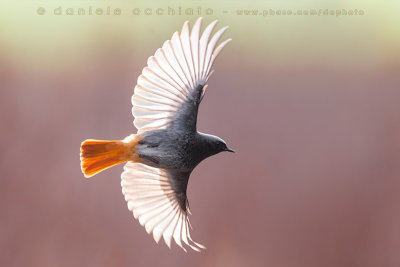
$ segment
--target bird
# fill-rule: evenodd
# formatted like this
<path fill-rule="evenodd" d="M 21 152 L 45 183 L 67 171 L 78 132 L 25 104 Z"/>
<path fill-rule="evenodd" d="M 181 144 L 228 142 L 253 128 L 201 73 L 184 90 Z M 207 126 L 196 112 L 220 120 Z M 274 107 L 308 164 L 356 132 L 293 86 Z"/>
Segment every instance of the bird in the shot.
<path fill-rule="evenodd" d="M 186 194 L 189 177 L 195 167 L 206 158 L 224 151 L 233 152 L 222 138 L 197 131 L 197 121 L 198 109 L 207 88 L 207 82 L 213 72 L 212 67 L 217 55 L 233 39 L 227 39 L 216 46 L 228 26 L 222 27 L 213 36 L 212 33 L 218 21 L 213 21 L 201 32 L 202 17 L 196 20 L 191 31 L 188 20 L 184 23 L 180 33 L 178 31 L 148 58 L 147 63 L 137 81 L 132 98 L 132 112 L 137 133 L 130 135 L 122 140 L 104 140 L 88 139 L 82 142 L 80 149 L 81 170 L 87 178 L 118 164 L 126 162 L 121 175 L 121 186 L 128 208 L 139 222 L 158 244 L 162 237 L 170 249 L 172 240 L 186 252 L 188 247 L 198 252 L 206 247 L 194 241 L 190 235 L 191 226 L 188 215 L 191 214 L 188 199 Z"/>

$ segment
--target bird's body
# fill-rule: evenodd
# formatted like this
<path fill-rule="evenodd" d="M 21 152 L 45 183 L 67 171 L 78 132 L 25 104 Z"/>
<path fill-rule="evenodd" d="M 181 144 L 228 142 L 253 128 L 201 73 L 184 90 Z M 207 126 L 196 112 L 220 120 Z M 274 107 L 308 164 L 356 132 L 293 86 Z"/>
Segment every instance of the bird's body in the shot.
<path fill-rule="evenodd" d="M 185 107 L 180 109 L 172 120 L 172 123 L 164 129 L 160 129 L 148 131 L 141 135 L 141 141 L 139 141 L 136 152 L 140 158 L 144 160 L 146 164 L 156 167 L 172 170 L 179 170 L 190 173 L 201 161 L 208 157 L 221 151 L 218 147 L 214 149 L 209 145 L 215 140 L 224 142 L 216 137 L 198 132 L 196 128 L 196 122 L 198 109 L 201 99 L 203 87 L 200 85 L 194 90 L 191 98 L 181 106 Z"/>
<path fill-rule="evenodd" d="M 169 247 L 172 239 L 183 249 L 182 241 L 194 250 L 204 247 L 191 239 L 189 231 L 188 206 L 186 191 L 190 174 L 199 163 L 206 158 L 223 151 L 234 152 L 227 147 L 223 140 L 215 136 L 198 132 L 196 124 L 199 105 L 204 95 L 212 64 L 216 56 L 229 40 L 225 41 L 215 48 L 215 44 L 227 27 L 219 30 L 209 42 L 209 38 L 216 22 L 211 23 L 205 30 L 200 39 L 200 33 L 201 17 L 195 24 L 190 36 L 188 21 L 184 25 L 181 34 L 175 33 L 170 41 L 165 42 L 162 49 L 157 50 L 155 56 L 149 58 L 148 65 L 139 77 L 132 100 L 133 106 L 132 112 L 135 118 L 134 123 L 139 132 L 119 141 L 85 140 L 81 146 L 81 168 L 86 177 L 92 176 L 105 169 L 120 163 L 127 162 L 121 177 L 122 190 L 130 210 L 157 242 L 163 237 Z"/>
<path fill-rule="evenodd" d="M 189 173 L 203 160 L 213 154 L 213 152 L 203 148 L 207 145 L 208 140 L 208 136 L 198 132 L 192 133 L 177 134 L 173 129 L 163 129 L 161 130 L 156 130 L 149 132 L 142 136 L 142 139 L 136 147 L 137 148 L 136 152 L 146 165 L 172 170 L 181 170 Z"/>

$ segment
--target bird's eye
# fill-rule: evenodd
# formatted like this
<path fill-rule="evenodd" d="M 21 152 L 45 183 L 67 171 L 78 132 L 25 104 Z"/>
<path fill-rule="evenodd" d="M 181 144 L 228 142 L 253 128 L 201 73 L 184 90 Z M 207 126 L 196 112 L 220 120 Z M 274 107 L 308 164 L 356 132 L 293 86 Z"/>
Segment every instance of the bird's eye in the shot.
<path fill-rule="evenodd" d="M 226 147 L 225 146 L 225 144 L 223 142 L 219 141 L 217 143 L 217 147 L 222 148 Z"/>

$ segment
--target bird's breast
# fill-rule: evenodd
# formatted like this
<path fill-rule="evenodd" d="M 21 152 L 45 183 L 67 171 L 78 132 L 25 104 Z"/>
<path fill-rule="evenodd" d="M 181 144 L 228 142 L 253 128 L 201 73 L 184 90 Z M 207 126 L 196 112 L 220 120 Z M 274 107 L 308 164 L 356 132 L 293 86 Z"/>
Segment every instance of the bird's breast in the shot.
<path fill-rule="evenodd" d="M 138 144 L 136 152 L 143 161 L 147 164 L 155 167 L 169 169 L 174 169 L 187 171 L 191 171 L 198 163 L 197 154 L 198 156 L 196 140 L 195 136 L 190 134 L 179 134 L 172 131 L 164 130 L 147 131 L 142 137 L 142 141 Z"/>

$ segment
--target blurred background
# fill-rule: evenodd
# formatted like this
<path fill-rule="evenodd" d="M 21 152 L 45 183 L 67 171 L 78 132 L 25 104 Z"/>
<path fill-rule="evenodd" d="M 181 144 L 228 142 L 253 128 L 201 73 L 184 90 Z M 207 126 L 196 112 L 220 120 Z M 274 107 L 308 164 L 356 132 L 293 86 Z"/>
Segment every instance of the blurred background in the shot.
<path fill-rule="evenodd" d="M 400 266 L 400 21 L 398 1 L 221 1 L 150 1 L 134 2 L 124 0 L 17 1 L 5 0 L 0 3 L 0 117 L 1 125 L 0 178 L 0 266 L 346 266 Z M 79 145 L 85 138 L 120 139 L 136 131 L 132 123 L 130 98 L 137 79 L 148 58 L 187 20 L 193 24 L 199 15 L 204 17 L 203 27 L 214 19 L 219 19 L 218 28 L 228 24 L 231 28 L 223 37 L 234 39 L 220 55 L 199 113 L 199 131 L 221 136 L 238 153 L 217 155 L 201 163 L 194 171 L 189 182 L 188 194 L 192 212 L 192 239 L 206 245 L 207 251 L 185 253 L 175 246 L 170 250 L 161 242 L 158 246 L 133 217 L 122 196 L 120 182 L 122 164 L 86 180 L 80 172 Z M 320 15 L 311 15 L 309 9 L 315 9 Z"/>

